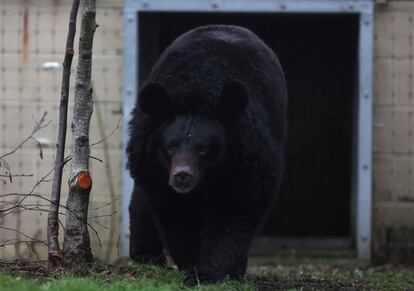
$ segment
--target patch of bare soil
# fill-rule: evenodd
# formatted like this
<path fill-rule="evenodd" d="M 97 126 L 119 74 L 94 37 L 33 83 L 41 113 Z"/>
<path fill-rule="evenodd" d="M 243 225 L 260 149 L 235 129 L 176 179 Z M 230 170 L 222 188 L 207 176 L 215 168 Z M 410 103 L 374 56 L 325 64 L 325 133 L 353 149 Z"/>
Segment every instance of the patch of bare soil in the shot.
<path fill-rule="evenodd" d="M 22 262 L 17 260 L 12 262 L 4 262 L 0 261 L 0 273 L 2 273 L 14 276 L 21 276 L 29 278 L 37 279 L 42 280 L 46 280 L 49 276 L 48 270 L 46 262 Z"/>
<path fill-rule="evenodd" d="M 0 273 L 7 274 L 13 276 L 19 276 L 32 279 L 36 279 L 40 281 L 45 281 L 49 278 L 58 276 L 64 273 L 63 272 L 49 273 L 48 267 L 46 261 L 28 262 L 24 262 L 16 260 L 11 262 L 4 262 L 0 261 Z M 123 279 L 125 276 L 130 277 L 137 277 L 137 269 L 133 267 L 133 265 L 122 264 L 120 265 L 106 265 L 98 263 L 93 263 L 89 269 L 90 273 L 95 273 L 99 274 L 100 278 L 104 281 L 110 282 Z"/>
<path fill-rule="evenodd" d="M 254 284 L 259 291 L 282 290 L 292 290 L 290 289 L 299 290 L 348 290 L 346 291 L 362 290 L 362 284 L 348 283 L 336 282 L 328 280 L 316 279 L 298 279 L 294 278 L 286 279 L 248 276 L 248 281 Z"/>

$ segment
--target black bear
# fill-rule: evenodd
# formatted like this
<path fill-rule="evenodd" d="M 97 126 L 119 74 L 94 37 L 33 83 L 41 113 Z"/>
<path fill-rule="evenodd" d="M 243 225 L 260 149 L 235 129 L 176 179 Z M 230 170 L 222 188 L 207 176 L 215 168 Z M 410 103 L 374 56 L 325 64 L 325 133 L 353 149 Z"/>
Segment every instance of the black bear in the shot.
<path fill-rule="evenodd" d="M 194 29 L 177 38 L 160 57 L 140 91 L 130 124 L 130 139 L 127 146 L 128 166 L 135 183 L 130 206 L 130 256 L 134 261 L 165 264 L 164 247 L 174 262 L 186 275 L 184 280 L 187 284 L 217 282 L 227 277 L 240 279 L 245 273 L 249 249 L 254 237 L 264 222 L 274 202 L 284 171 L 284 150 L 287 123 L 286 119 L 287 93 L 284 75 L 278 59 L 269 47 L 251 31 L 242 27 L 225 25 L 210 25 Z"/>

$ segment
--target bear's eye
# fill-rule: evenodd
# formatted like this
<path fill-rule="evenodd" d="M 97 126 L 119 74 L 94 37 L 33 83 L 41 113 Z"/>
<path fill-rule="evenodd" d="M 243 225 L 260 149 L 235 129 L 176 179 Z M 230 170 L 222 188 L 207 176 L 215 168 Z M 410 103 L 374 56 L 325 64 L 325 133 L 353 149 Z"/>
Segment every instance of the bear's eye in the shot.
<path fill-rule="evenodd" d="M 201 145 L 197 145 L 195 148 L 196 152 L 200 155 L 204 155 L 207 154 L 207 148 L 205 146 Z"/>

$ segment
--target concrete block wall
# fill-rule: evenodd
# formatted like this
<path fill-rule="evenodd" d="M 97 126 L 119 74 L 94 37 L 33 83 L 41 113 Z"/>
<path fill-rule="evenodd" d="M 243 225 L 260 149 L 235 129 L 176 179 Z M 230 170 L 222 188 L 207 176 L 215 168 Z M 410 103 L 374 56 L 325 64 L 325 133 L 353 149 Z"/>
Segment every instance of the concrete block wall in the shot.
<path fill-rule="evenodd" d="M 375 19 L 375 64 L 374 98 L 373 183 L 373 251 L 372 256 L 373 262 L 381 263 L 386 262 L 414 262 L 414 118 L 414 59 L 414 1 L 387 1 L 382 5 L 377 5 Z"/>
<path fill-rule="evenodd" d="M 64 55 L 70 6 L 72 1 L 66 0 L 62 1 L 46 0 L 21 1 L 3 0 L 0 4 L 0 155 L 10 151 L 29 135 L 34 125 L 34 121 L 39 119 L 44 111 L 48 111 L 47 120 L 51 121 L 50 125 L 35 135 L 43 143 L 43 159 L 40 158 L 37 144 L 30 141 L 14 154 L 6 158 L 11 174 L 33 174 L 33 177 L 14 178 L 12 184 L 7 178 L 0 182 L 0 210 L 10 206 L 22 196 L 8 195 L 9 193 L 29 193 L 34 185 L 53 168 L 57 131 L 62 67 L 48 70 L 44 68 L 46 62 L 62 63 Z M 92 147 L 91 155 L 103 161 L 91 159 L 90 166 L 94 182 L 91 194 L 90 215 L 90 222 L 99 234 L 103 246 L 100 246 L 94 231 L 90 230 L 93 252 L 96 257 L 112 261 L 118 259 L 118 234 L 120 230 L 120 215 L 122 152 L 122 122 L 119 122 L 122 117 L 123 64 L 123 48 L 124 38 L 122 1 L 114 0 L 99 0 L 97 4 L 97 14 L 96 19 L 99 26 L 95 35 L 93 56 L 94 110 L 91 125 L 91 143 L 101 140 L 105 136 L 114 131 L 105 141 Z M 41 242 L 28 245 L 24 243 L 13 245 L 16 240 L 27 240 L 26 235 L 41 241 L 46 240 L 46 222 L 47 212 L 40 212 L 39 209 L 48 209 L 48 202 L 42 198 L 49 198 L 51 190 L 51 175 L 32 192 L 40 197 L 30 197 L 24 200 L 21 206 L 37 210 L 25 210 L 21 207 L 15 209 L 13 214 L 0 218 L 0 245 L 6 242 L 6 247 L 0 247 L 0 259 L 46 259 L 48 250 Z M 65 204 L 68 190 L 67 183 L 70 164 L 67 164 L 62 187 L 62 204 Z M 75 76 L 77 59 L 75 54 L 72 70 L 70 99 L 74 98 L 73 83 Z M 72 141 L 69 125 L 66 147 L 69 155 Z M 69 124 L 72 118 L 73 102 L 69 107 Z M 5 174 L 5 166 L 0 168 L 0 174 Z M 62 214 L 60 218 L 64 225 L 65 218 Z M 8 229 L 18 229 L 19 234 Z M 79 47 L 76 42 L 75 53 Z M 62 207 L 61 212 L 66 213 Z"/>

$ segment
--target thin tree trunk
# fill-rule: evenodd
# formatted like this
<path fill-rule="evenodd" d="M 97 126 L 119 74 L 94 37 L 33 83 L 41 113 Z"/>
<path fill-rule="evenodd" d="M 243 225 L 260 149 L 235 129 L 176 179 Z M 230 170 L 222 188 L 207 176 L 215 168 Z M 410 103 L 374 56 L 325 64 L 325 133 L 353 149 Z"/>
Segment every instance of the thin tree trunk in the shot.
<path fill-rule="evenodd" d="M 61 89 L 61 96 L 59 110 L 59 125 L 57 147 L 56 152 L 55 167 L 50 206 L 49 210 L 47 228 L 48 252 L 48 257 L 49 267 L 53 270 L 59 268 L 63 257 L 58 238 L 59 234 L 59 224 L 58 217 L 61 192 L 62 173 L 64 164 L 64 157 L 67 123 L 67 115 L 69 94 L 71 67 L 74 51 L 74 39 L 76 32 L 76 23 L 79 4 L 80 0 L 73 0 L 70 15 L 68 33 L 66 43 L 66 50 L 63 65 L 63 71 Z"/>
<path fill-rule="evenodd" d="M 95 0 L 84 0 L 79 47 L 79 54 L 77 75 L 75 85 L 75 97 L 74 114 L 72 124 L 72 129 L 74 142 L 72 163 L 69 184 L 69 196 L 67 202 L 68 209 L 66 219 L 65 235 L 63 247 L 64 258 L 63 261 L 66 268 L 76 273 L 83 273 L 86 269 L 84 265 L 92 262 L 92 254 L 90 246 L 90 240 L 87 222 L 89 198 L 92 185 L 92 179 L 89 173 L 89 157 L 90 153 L 89 142 L 89 126 L 93 108 L 91 77 L 92 61 L 92 50 L 94 33 L 97 27 L 95 20 Z"/>

